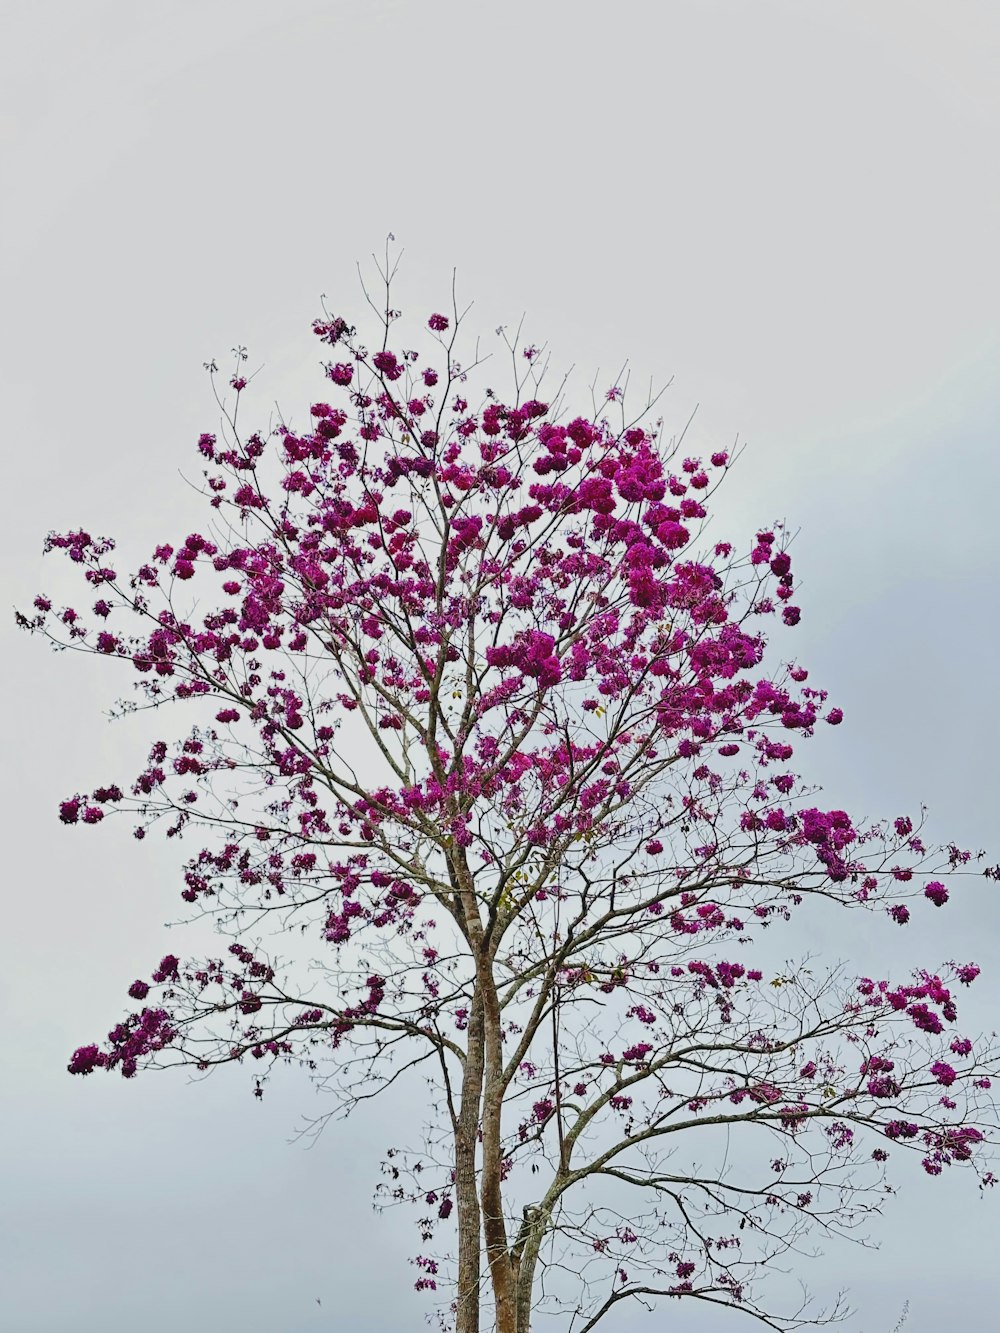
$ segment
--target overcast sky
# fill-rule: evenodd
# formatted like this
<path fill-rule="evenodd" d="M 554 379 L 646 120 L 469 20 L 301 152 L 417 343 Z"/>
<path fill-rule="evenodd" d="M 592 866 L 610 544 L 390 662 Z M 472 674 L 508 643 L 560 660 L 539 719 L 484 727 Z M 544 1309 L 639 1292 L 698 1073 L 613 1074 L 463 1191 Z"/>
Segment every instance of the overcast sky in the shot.
<path fill-rule="evenodd" d="M 202 362 L 247 343 L 260 403 L 300 415 L 324 383 L 309 325 L 325 292 L 333 310 L 362 312 L 355 268 L 392 231 L 405 248 L 398 303 L 419 319 L 446 302 L 453 266 L 477 330 L 518 320 L 567 367 L 585 410 L 590 380 L 631 362 L 634 384 L 674 379 L 661 410 L 676 430 L 696 405 L 695 442 L 748 447 L 722 501 L 729 529 L 744 542 L 755 524 L 785 517 L 794 529 L 804 612 L 795 650 L 847 717 L 806 749 L 834 804 L 885 816 L 930 804 L 934 834 L 1000 855 L 997 678 L 1000 177 L 998 171 L 1000 8 L 993 0 L 643 0 L 422 0 L 173 0 L 169 3 L 6 0 L 0 49 L 3 220 L 0 373 L 6 442 L 2 570 L 8 606 L 57 581 L 39 554 L 49 528 L 115 533 L 138 558 L 202 512 L 180 474 L 198 475 L 194 439 L 217 420 Z M 104 662 L 57 656 L 14 632 L 4 649 L 6 870 L 0 989 L 6 1060 L 0 1115 L 0 1252 L 3 1322 L 17 1333 L 166 1333 L 179 1327 L 260 1333 L 388 1333 L 421 1326 L 411 1218 L 370 1213 L 381 1153 L 419 1113 L 397 1101 L 329 1131 L 312 1152 L 286 1143 L 302 1114 L 322 1107 L 292 1072 L 256 1104 L 240 1067 L 193 1085 L 182 1075 L 71 1079 L 64 1069 L 73 1047 L 102 1036 L 124 1010 L 126 985 L 184 937 L 162 926 L 180 910 L 174 863 L 162 845 L 133 843 L 120 828 L 64 829 L 55 816 L 60 797 L 134 771 L 137 736 L 102 716 L 126 683 Z M 801 1273 L 820 1296 L 844 1283 L 859 1311 L 849 1333 L 888 1333 L 908 1297 L 911 1333 L 992 1328 L 1000 1295 L 996 1261 L 1000 1198 L 981 1200 L 971 1178 L 931 1180 L 914 1172 L 886 1211 L 880 1253 L 843 1246 Z M 970 1012 L 991 1025 L 1000 1007 L 1000 901 L 981 880 L 960 880 L 948 911 L 901 929 L 864 917 L 822 941 L 799 934 L 789 950 L 825 943 L 838 956 L 888 968 L 973 958 L 990 967 Z M 723 1333 L 734 1324 L 684 1306 L 684 1333 Z M 659 1327 L 675 1311 L 620 1317 L 615 1333 Z"/>

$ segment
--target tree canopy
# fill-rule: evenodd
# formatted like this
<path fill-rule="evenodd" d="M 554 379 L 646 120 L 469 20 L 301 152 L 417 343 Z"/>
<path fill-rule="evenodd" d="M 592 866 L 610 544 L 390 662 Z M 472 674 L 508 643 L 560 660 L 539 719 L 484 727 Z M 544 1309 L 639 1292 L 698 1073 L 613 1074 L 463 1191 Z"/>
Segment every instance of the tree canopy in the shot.
<path fill-rule="evenodd" d="M 721 1304 L 775 1330 L 838 1317 L 773 1301 L 766 1271 L 810 1234 L 858 1234 L 882 1204 L 890 1157 L 915 1151 L 929 1176 L 962 1165 L 986 1186 L 997 1049 L 961 1027 L 957 997 L 980 970 L 964 959 L 905 975 L 858 977 L 809 959 L 776 974 L 755 955 L 755 942 L 823 901 L 905 925 L 911 909 L 943 909 L 976 858 L 953 844 L 930 845 L 921 814 L 864 822 L 823 804 L 792 767 L 796 747 L 843 716 L 784 645 L 800 618 L 789 536 L 779 523 L 732 541 L 708 537 L 711 499 L 736 460 L 722 448 L 702 458 L 665 434 L 650 402 L 630 417 L 622 377 L 583 412 L 569 407 L 565 382 L 547 397 L 548 354 L 499 329 L 510 381 L 502 394 L 486 384 L 478 348 L 464 361 L 457 303 L 408 335 L 390 299 L 394 268 L 387 252 L 371 350 L 345 318 L 325 312 L 313 328 L 324 348 L 327 389 L 303 425 L 243 430 L 250 384 L 243 348 L 226 386 L 212 363 L 221 425 L 198 440 L 207 513 L 203 531 L 161 543 L 130 577 L 114 568 L 114 543 L 80 529 L 48 537 L 82 572 L 87 605 L 63 606 L 41 594 L 21 623 L 59 647 L 107 656 L 137 675 L 134 708 L 184 708 L 191 724 L 156 741 L 134 779 L 67 795 L 58 812 L 63 823 L 96 825 L 110 815 L 198 846 L 186 858 L 181 896 L 191 916 L 213 915 L 226 944 L 211 958 L 164 957 L 127 988 L 133 1004 L 104 1040 L 75 1050 L 70 1073 L 248 1064 L 258 1097 L 277 1066 L 304 1066 L 345 1112 L 401 1079 L 425 1089 L 426 1141 L 390 1150 L 380 1197 L 419 1204 L 418 1288 L 440 1302 L 441 1325 L 465 1333 L 560 1327 L 586 1333 L 619 1306 L 681 1298 Z M 727 1164 L 730 1135 L 742 1143 L 737 1166 Z"/>

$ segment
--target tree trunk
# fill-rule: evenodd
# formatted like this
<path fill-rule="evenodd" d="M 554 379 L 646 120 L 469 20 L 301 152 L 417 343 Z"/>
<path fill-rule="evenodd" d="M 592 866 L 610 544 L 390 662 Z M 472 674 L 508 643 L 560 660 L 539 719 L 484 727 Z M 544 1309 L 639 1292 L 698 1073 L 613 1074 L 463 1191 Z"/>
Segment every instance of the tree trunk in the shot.
<path fill-rule="evenodd" d="M 483 1008 L 478 985 L 474 990 L 469 1018 L 466 1061 L 464 1066 L 459 1116 L 455 1134 L 456 1201 L 458 1230 L 458 1257 L 456 1333 L 480 1333 L 481 1221 L 477 1186 L 476 1153 L 484 1067 Z"/>
<path fill-rule="evenodd" d="M 481 989 L 483 994 L 485 1067 L 483 1099 L 483 1147 L 481 1195 L 483 1228 L 495 1305 L 495 1333 L 517 1333 L 516 1299 L 513 1265 L 504 1221 L 501 1176 L 502 1154 L 501 1130 L 503 1097 L 502 1077 L 503 1061 L 499 1005 L 489 960 L 484 958 L 480 960 Z"/>
<path fill-rule="evenodd" d="M 485 1243 L 495 1307 L 494 1333 L 516 1333 L 516 1305 L 512 1259 L 507 1241 L 501 1189 L 503 1070 L 500 1008 L 493 973 L 489 941 L 483 929 L 472 878 L 462 848 L 453 849 L 448 863 L 459 906 L 459 917 L 474 960 L 476 972 L 469 1026 L 459 1125 L 456 1134 L 456 1193 L 459 1209 L 459 1279 L 457 1333 L 479 1333 L 479 1290 L 482 1239 Z M 482 1118 L 482 1150 L 479 1197 L 476 1201 L 476 1143 L 480 1113 Z"/>
<path fill-rule="evenodd" d="M 534 1272 L 542 1240 L 544 1238 L 548 1216 L 540 1210 L 524 1225 L 526 1233 L 516 1272 L 516 1333 L 529 1333 L 531 1320 Z"/>

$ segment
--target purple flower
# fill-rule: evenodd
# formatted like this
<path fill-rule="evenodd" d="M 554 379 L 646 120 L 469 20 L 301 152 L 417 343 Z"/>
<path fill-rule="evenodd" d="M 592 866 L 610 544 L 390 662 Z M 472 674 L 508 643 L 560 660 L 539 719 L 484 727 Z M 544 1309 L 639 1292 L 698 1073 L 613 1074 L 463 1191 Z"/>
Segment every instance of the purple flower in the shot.
<path fill-rule="evenodd" d="M 67 1068 L 70 1073 L 86 1075 L 92 1072 L 94 1068 L 103 1067 L 107 1064 L 107 1056 L 102 1053 L 96 1045 L 93 1044 L 76 1049 Z"/>
<path fill-rule="evenodd" d="M 328 377 L 336 384 L 340 386 L 346 386 L 350 384 L 353 376 L 353 366 L 348 363 L 338 363 L 328 367 L 327 371 Z"/>
<path fill-rule="evenodd" d="M 900 1089 L 899 1083 L 891 1077 L 884 1075 L 880 1075 L 870 1079 L 867 1085 L 868 1091 L 873 1098 L 893 1098 L 899 1095 Z"/>
<path fill-rule="evenodd" d="M 884 1130 L 885 1136 L 893 1140 L 902 1138 L 907 1139 L 915 1138 L 919 1131 L 919 1127 L 914 1123 L 897 1120 L 887 1122 Z"/>
<path fill-rule="evenodd" d="M 373 359 L 373 363 L 376 369 L 380 371 L 387 380 L 396 381 L 403 373 L 403 369 L 392 352 L 386 350 L 378 352 Z"/>
<path fill-rule="evenodd" d="M 925 1003 L 912 1004 L 906 1011 L 912 1019 L 916 1027 L 921 1030 L 936 1035 L 943 1031 L 943 1025 L 940 1019 Z"/>
<path fill-rule="evenodd" d="M 153 982 L 161 983 L 167 980 L 178 980 L 178 973 L 179 961 L 176 956 L 168 954 L 162 958 L 157 969 L 152 975 Z"/>
<path fill-rule="evenodd" d="M 943 906 L 948 900 L 948 892 L 944 885 L 937 881 L 933 881 L 927 885 L 924 891 L 924 896 L 928 899 L 936 906 Z"/>

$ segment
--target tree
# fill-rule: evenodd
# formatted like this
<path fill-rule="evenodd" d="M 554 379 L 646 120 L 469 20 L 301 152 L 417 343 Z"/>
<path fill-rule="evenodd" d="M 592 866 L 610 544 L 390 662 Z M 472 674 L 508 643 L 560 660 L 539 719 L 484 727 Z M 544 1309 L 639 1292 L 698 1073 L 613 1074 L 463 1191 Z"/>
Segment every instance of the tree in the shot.
<path fill-rule="evenodd" d="M 670 1296 L 720 1304 L 777 1330 L 807 1322 L 806 1308 L 781 1308 L 763 1278 L 806 1234 L 855 1234 L 882 1205 L 889 1154 L 913 1150 L 931 1177 L 960 1164 L 985 1184 L 997 1050 L 959 1032 L 956 994 L 980 969 L 960 962 L 902 977 L 851 978 L 843 968 L 753 966 L 753 942 L 821 902 L 906 923 L 912 898 L 931 911 L 950 898 L 943 877 L 971 873 L 969 851 L 923 842 L 923 816 L 864 824 L 826 807 L 789 766 L 795 745 L 843 717 L 800 666 L 774 659 L 762 627 L 777 618 L 779 637 L 799 623 L 789 543 L 781 525 L 758 531 L 747 549 L 703 537 L 712 494 L 735 460 L 725 451 L 689 458 L 645 409 L 629 419 L 621 377 L 586 416 L 542 400 L 546 355 L 498 329 L 514 370 L 508 395 L 470 388 L 483 361 L 458 362 L 459 308 L 428 318 L 432 359 L 400 342 L 387 250 L 373 353 L 344 319 L 325 311 L 313 330 L 327 348 L 331 403 L 313 403 L 307 425 L 245 434 L 236 422 L 248 389 L 243 348 L 219 403 L 221 428 L 199 438 L 210 532 L 160 545 L 130 579 L 110 567 L 113 542 L 79 530 L 47 538 L 84 572 L 90 615 L 40 596 L 19 623 L 64 648 L 104 655 L 138 672 L 139 708 L 185 707 L 194 723 L 179 741 L 158 740 L 128 791 L 113 783 L 66 797 L 58 813 L 67 825 L 130 815 L 137 839 L 162 826 L 168 838 L 209 837 L 185 862 L 183 901 L 233 941 L 215 957 L 183 961 L 171 954 L 127 990 L 135 1006 L 102 1043 L 76 1049 L 70 1073 L 251 1062 L 258 1097 L 277 1064 L 305 1066 L 345 1112 L 401 1079 L 426 1078 L 431 1126 L 419 1151 L 390 1149 L 381 1197 L 421 1205 L 418 1289 L 445 1293 L 440 1321 L 460 1333 L 520 1333 L 546 1325 L 587 1333 L 618 1306 Z M 733 1131 L 744 1145 L 738 1171 L 725 1164 Z M 291 953 L 299 938 L 321 952 L 311 965 Z M 379 770 L 375 781 L 359 777 L 360 755 Z"/>

